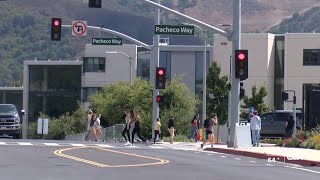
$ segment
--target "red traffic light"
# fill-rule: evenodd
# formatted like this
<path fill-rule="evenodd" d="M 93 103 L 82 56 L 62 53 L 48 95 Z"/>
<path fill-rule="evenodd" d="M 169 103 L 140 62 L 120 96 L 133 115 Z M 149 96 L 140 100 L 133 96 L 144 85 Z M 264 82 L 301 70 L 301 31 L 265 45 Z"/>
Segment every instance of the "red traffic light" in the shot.
<path fill-rule="evenodd" d="M 241 61 L 245 59 L 245 54 L 243 52 L 239 52 L 237 56 L 238 60 L 242 60 Z"/>
<path fill-rule="evenodd" d="M 156 98 L 156 102 L 159 103 L 163 103 L 164 101 L 164 97 L 160 95 L 159 94 Z"/>
<path fill-rule="evenodd" d="M 60 24 L 59 20 L 55 20 L 53 24 L 55 26 L 59 26 Z"/>
<path fill-rule="evenodd" d="M 159 75 L 163 75 L 164 73 L 164 72 L 161 68 L 158 72 Z"/>
<path fill-rule="evenodd" d="M 161 101 L 161 97 L 159 96 L 157 96 L 156 99 L 157 102 L 160 102 Z"/>

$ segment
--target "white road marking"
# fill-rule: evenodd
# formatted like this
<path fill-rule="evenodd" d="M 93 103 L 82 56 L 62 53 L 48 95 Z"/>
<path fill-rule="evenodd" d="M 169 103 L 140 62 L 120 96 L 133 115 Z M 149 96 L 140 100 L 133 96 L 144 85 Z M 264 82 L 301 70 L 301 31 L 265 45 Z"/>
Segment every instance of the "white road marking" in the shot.
<path fill-rule="evenodd" d="M 318 171 L 316 171 L 308 169 L 296 167 L 286 166 L 283 167 L 294 169 L 305 171 L 314 173 L 319 174 L 320 174 L 320 172 Z"/>
<path fill-rule="evenodd" d="M 254 161 L 248 161 L 252 163 L 257 163 Z"/>
<path fill-rule="evenodd" d="M 33 145 L 33 144 L 26 142 L 18 142 L 19 145 L 27 145 L 25 146 L 29 145 Z"/>
<path fill-rule="evenodd" d="M 166 149 L 164 147 L 156 146 L 147 146 L 154 149 Z"/>
<path fill-rule="evenodd" d="M 242 160 L 239 158 L 233 158 L 236 160 Z"/>
<path fill-rule="evenodd" d="M 222 157 L 227 157 L 225 156 L 219 156 Z"/>
<path fill-rule="evenodd" d="M 43 143 L 44 145 L 49 146 L 61 146 L 59 144 L 55 143 Z"/>
<path fill-rule="evenodd" d="M 105 147 L 110 148 L 115 147 L 110 145 L 104 144 L 97 144 L 97 146 L 101 147 Z"/>
<path fill-rule="evenodd" d="M 73 146 L 78 147 L 82 147 L 86 145 L 82 144 L 70 144 Z"/>
<path fill-rule="evenodd" d="M 265 164 L 268 166 L 274 166 L 271 164 Z"/>
<path fill-rule="evenodd" d="M 0 145 L 8 145 L 4 142 L 0 142 Z"/>

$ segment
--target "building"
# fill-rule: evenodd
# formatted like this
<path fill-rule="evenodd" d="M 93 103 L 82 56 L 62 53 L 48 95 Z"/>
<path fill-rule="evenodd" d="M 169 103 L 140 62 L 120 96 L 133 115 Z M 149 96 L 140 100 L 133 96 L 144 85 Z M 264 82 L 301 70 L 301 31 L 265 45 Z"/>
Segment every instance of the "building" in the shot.
<path fill-rule="evenodd" d="M 150 81 L 154 70 L 150 70 L 153 54 L 145 49 L 132 44 L 114 45 L 95 45 L 87 44 L 85 50 L 85 56 L 80 60 L 30 60 L 24 62 L 24 71 L 23 106 L 26 112 L 23 127 L 26 128 L 29 121 L 36 120 L 40 112 L 47 114 L 51 117 L 57 117 L 67 112 L 71 112 L 76 109 L 78 102 L 83 103 L 85 107 L 88 107 L 88 97 L 97 92 L 105 85 L 120 81 L 129 81 L 139 77 Z M 182 81 L 185 83 L 192 93 L 201 97 L 202 85 L 203 60 L 204 48 L 203 46 L 164 45 L 160 47 L 160 59 L 159 66 L 167 68 L 167 79 L 169 80 L 177 75 L 182 75 Z M 212 61 L 213 46 L 207 46 L 207 68 Z M 200 114 L 202 110 L 200 104 L 199 109 Z M 23 137 L 28 136 L 25 133 Z M 24 132 L 28 131 L 24 128 Z"/>
<path fill-rule="evenodd" d="M 22 101 L 23 91 L 23 87 L 0 87 L 0 104 L 15 104 L 16 107 L 18 111 L 21 111 L 22 109 L 23 104 Z"/>
<path fill-rule="evenodd" d="M 263 33 L 261 34 L 241 34 L 241 49 L 248 49 L 249 53 L 249 78 L 244 81 L 244 87 L 246 91 L 246 95 L 251 95 L 251 86 L 256 85 L 257 87 L 266 86 L 269 95 L 265 98 L 265 102 L 274 110 L 283 109 L 292 109 L 292 102 L 282 102 L 282 92 L 286 90 L 291 90 L 295 91 L 297 109 L 304 110 L 305 128 L 309 129 L 320 123 L 320 116 L 319 105 L 320 97 L 319 92 L 320 86 L 320 73 L 319 69 L 320 63 L 320 34 L 315 33 L 311 34 L 304 33 L 304 34 L 289 33 L 281 35 Z M 215 35 L 214 47 L 214 60 L 218 62 L 222 68 L 222 74 L 229 75 L 230 63 L 232 52 L 232 43 L 225 38 L 219 35 Z M 293 99 L 293 93 L 289 92 L 289 100 Z"/>

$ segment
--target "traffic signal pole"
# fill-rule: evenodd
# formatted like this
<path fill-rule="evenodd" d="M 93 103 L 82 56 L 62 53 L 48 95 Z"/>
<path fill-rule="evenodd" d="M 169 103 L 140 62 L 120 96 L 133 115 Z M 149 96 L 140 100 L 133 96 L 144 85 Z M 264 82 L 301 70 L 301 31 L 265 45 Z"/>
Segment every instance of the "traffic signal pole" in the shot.
<path fill-rule="evenodd" d="M 231 96 L 231 100 L 229 105 L 230 109 L 230 117 L 229 122 L 230 122 L 229 126 L 230 134 L 230 141 L 227 143 L 228 147 L 235 147 L 234 136 L 235 138 L 235 129 L 236 123 L 240 122 L 239 121 L 240 103 L 239 97 L 240 91 L 240 79 L 235 77 L 234 73 L 231 77 L 232 77 L 231 82 Z M 233 56 L 231 67 L 232 72 L 235 72 L 235 50 L 239 50 L 241 46 L 240 34 L 241 30 L 241 0 L 233 0 L 233 24 L 232 45 L 232 58 Z"/>
<path fill-rule="evenodd" d="M 159 59 L 160 49 L 159 44 L 160 40 L 160 35 L 156 35 L 155 33 L 154 37 L 154 41 L 153 54 L 154 54 L 153 61 L 153 66 L 149 66 L 151 67 L 150 75 L 151 74 L 150 78 L 154 85 L 153 86 L 153 97 L 152 102 L 153 100 L 152 113 L 152 118 L 151 122 L 152 132 L 152 139 L 154 139 L 154 127 L 153 127 L 156 121 L 156 120 L 159 116 L 159 105 L 156 101 L 156 99 L 159 94 L 159 90 L 157 89 L 156 88 L 156 79 L 155 81 L 156 73 L 156 67 L 159 67 Z M 155 19 L 155 25 L 159 25 L 160 23 L 160 10 L 158 7 Z M 160 0 L 158 0 L 158 4 L 160 4 Z"/>

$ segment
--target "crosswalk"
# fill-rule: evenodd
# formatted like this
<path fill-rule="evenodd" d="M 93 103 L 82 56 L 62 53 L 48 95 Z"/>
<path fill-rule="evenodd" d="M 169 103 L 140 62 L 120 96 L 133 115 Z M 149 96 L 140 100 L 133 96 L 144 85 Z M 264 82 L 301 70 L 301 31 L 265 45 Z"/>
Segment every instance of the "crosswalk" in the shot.
<path fill-rule="evenodd" d="M 62 147 L 86 147 L 91 147 L 110 148 L 140 148 L 159 149 L 168 149 L 168 148 L 156 145 L 150 145 L 146 146 L 145 144 L 136 144 L 133 146 L 125 145 L 120 143 L 116 144 L 98 143 L 91 144 L 89 143 L 82 144 L 80 143 L 66 143 L 60 142 L 62 143 L 43 142 L 0 142 L 0 147 L 3 146 L 40 146 L 57 147 L 61 146 Z"/>

